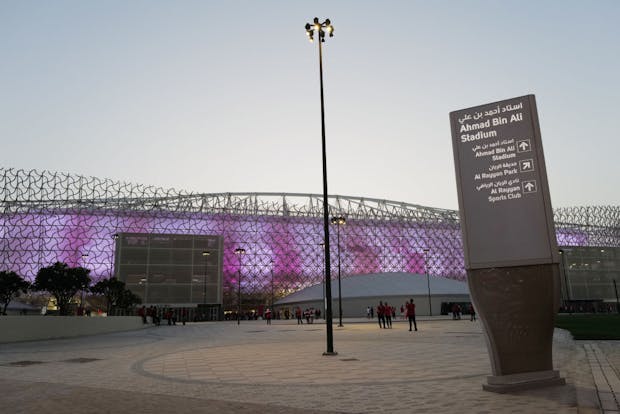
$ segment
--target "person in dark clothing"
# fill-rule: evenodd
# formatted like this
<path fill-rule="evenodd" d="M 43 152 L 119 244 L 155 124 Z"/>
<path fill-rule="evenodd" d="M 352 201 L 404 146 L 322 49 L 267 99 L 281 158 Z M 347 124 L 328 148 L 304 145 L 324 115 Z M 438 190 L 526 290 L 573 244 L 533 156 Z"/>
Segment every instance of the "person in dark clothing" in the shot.
<path fill-rule="evenodd" d="M 469 310 L 470 314 L 470 321 L 475 321 L 476 319 L 476 314 L 475 310 L 473 306 L 473 304 L 470 304 Z"/>
<path fill-rule="evenodd" d="M 271 325 L 272 316 L 272 312 L 270 308 L 267 308 L 264 314 L 264 315 L 267 325 Z"/>
<path fill-rule="evenodd" d="M 143 324 L 146 324 L 147 322 L 147 315 L 145 306 L 142 306 L 138 311 L 138 315 L 142 318 Z"/>

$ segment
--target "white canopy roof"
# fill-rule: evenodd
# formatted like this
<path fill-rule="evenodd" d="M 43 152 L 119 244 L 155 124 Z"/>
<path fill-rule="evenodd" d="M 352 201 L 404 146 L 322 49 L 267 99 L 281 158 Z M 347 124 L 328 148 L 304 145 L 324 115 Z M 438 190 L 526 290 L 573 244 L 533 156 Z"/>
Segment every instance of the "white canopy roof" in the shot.
<path fill-rule="evenodd" d="M 349 276 L 341 279 L 343 299 L 371 297 L 412 296 L 426 295 L 428 292 L 427 275 L 399 272 Z M 436 295 L 470 295 L 466 282 L 441 277 L 429 276 L 431 294 Z M 322 283 L 298 291 L 276 302 L 277 305 L 292 303 L 322 300 L 324 287 Z M 336 278 L 332 282 L 332 298 L 338 297 L 338 282 Z"/>

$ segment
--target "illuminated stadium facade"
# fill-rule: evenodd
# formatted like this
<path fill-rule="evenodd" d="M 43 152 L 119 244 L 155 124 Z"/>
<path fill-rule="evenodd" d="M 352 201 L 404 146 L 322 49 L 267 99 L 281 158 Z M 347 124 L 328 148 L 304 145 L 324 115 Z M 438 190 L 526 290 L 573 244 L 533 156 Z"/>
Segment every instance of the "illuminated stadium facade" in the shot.
<path fill-rule="evenodd" d="M 216 235 L 222 237 L 221 258 L 224 309 L 235 307 L 239 273 L 244 297 L 250 298 L 248 305 L 267 302 L 273 288 L 276 299 L 322 281 L 324 260 L 322 245 L 322 196 L 310 194 L 250 193 L 196 194 L 59 173 L 0 169 L 0 257 L 4 270 L 13 270 L 32 281 L 39 268 L 60 261 L 89 268 L 94 281 L 111 276 L 115 271 L 115 234 L 129 233 L 193 235 Z M 392 201 L 334 195 L 329 198 L 330 216 L 346 216 L 346 225 L 339 230 L 343 277 L 375 273 L 408 272 L 461 280 L 465 279 L 462 245 L 457 211 L 432 208 Z M 620 247 L 620 208 L 616 206 L 561 208 L 554 211 L 557 238 L 559 246 L 591 246 Z M 336 231 L 332 231 L 332 275 L 337 275 Z M 239 246 L 247 253 L 241 259 L 233 253 Z M 145 283 L 151 283 L 145 273 Z"/>

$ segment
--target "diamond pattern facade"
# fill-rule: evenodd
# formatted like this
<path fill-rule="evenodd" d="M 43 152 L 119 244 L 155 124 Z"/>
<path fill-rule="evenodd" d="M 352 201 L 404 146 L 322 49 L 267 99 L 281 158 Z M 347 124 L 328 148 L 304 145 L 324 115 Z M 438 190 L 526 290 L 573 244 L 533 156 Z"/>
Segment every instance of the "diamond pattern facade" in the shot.
<path fill-rule="evenodd" d="M 254 297 L 255 302 L 270 295 L 272 285 L 277 298 L 323 280 L 323 241 L 322 196 L 310 194 L 248 193 L 197 194 L 95 178 L 48 172 L 0 169 L 0 260 L 3 270 L 12 270 L 32 280 L 39 268 L 60 261 L 89 268 L 94 280 L 109 277 L 114 271 L 114 235 L 120 233 L 148 233 L 218 235 L 223 237 L 224 308 L 234 305 L 239 271 L 244 295 Z M 384 200 L 341 196 L 330 196 L 330 216 L 345 216 L 347 221 L 340 231 L 341 270 L 343 276 L 384 272 L 429 273 L 433 276 L 464 280 L 465 276 L 458 212 Z M 558 244 L 562 246 L 599 246 L 620 247 L 620 208 L 616 206 L 560 208 L 554 211 Z M 336 229 L 330 233 L 332 276 L 337 274 Z M 240 259 L 234 253 L 236 247 L 243 247 L 247 253 Z"/>

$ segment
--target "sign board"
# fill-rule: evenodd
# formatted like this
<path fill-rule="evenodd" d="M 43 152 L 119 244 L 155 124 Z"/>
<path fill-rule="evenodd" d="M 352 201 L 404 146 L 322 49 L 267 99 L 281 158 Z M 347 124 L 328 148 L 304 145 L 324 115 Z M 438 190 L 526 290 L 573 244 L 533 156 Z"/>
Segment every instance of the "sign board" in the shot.
<path fill-rule="evenodd" d="M 471 269 L 539 264 L 558 263 L 557 245 L 535 100 L 534 95 L 520 97 L 457 111 L 450 113 L 461 222 L 466 268 Z"/>

